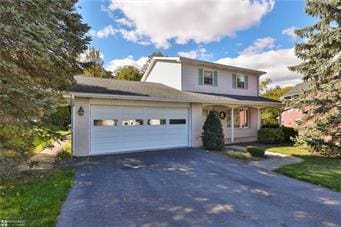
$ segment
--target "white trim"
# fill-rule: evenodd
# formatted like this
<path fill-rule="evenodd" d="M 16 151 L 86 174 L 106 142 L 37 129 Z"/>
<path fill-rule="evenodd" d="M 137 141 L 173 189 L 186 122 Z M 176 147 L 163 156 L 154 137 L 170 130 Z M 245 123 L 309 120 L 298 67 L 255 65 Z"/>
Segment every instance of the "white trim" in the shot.
<path fill-rule="evenodd" d="M 235 142 L 234 141 L 234 107 L 231 107 L 231 143 Z"/>
<path fill-rule="evenodd" d="M 150 97 L 134 96 L 114 95 L 106 94 L 90 93 L 74 92 L 70 92 L 71 95 L 74 95 L 74 97 L 100 98 L 107 99 L 129 100 L 144 101 L 170 102 L 187 103 L 217 104 L 230 105 L 237 105 L 241 106 L 245 105 L 249 106 L 250 105 L 262 105 L 264 109 L 266 106 L 271 107 L 276 107 L 276 106 L 280 107 L 284 104 L 275 102 L 250 101 L 238 100 L 230 98 L 228 99 L 232 99 L 228 101 L 214 100 L 201 100 L 198 97 L 196 101 L 194 95 L 192 100 L 188 100 L 182 99 L 184 100 L 166 98 Z"/>
<path fill-rule="evenodd" d="M 258 106 L 257 111 L 257 129 L 258 131 L 261 127 L 261 116 L 260 109 Z"/>
<path fill-rule="evenodd" d="M 71 95 L 70 97 L 71 113 L 71 131 L 72 129 L 71 136 L 71 143 L 72 153 L 73 155 L 75 150 L 76 144 L 75 146 L 76 139 L 75 141 L 76 136 L 75 127 L 75 110 L 74 95 Z"/>

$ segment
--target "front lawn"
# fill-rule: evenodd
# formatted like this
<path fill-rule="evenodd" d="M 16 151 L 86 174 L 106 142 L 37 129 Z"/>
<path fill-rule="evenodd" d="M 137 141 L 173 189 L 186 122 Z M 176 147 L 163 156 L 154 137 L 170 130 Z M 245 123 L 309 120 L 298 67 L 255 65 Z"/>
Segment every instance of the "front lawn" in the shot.
<path fill-rule="evenodd" d="M 302 158 L 304 161 L 300 163 L 293 164 L 282 167 L 276 170 L 276 172 L 301 180 L 306 181 L 318 185 L 326 187 L 336 191 L 341 191 L 341 158 L 329 158 L 310 153 L 307 149 L 301 147 L 285 146 L 279 147 L 272 147 L 267 149 L 267 151 L 284 154 L 296 156 Z"/>
<path fill-rule="evenodd" d="M 19 223 L 23 222 L 25 226 L 54 226 L 62 205 L 68 193 L 73 181 L 74 174 L 74 170 L 69 168 L 63 169 L 54 169 L 42 172 L 38 171 L 34 171 L 18 180 L 11 182 L 0 183 L 1 194 L 0 199 L 0 220 L 13 221 Z"/>

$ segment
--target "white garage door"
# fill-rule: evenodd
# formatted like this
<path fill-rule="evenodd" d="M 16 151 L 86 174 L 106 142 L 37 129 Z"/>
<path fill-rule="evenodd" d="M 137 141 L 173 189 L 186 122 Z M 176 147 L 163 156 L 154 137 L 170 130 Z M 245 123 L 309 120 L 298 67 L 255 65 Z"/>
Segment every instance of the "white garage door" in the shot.
<path fill-rule="evenodd" d="M 168 108 L 146 107 L 109 106 L 103 106 L 91 105 L 91 155 L 129 151 L 177 147 L 181 147 L 188 146 L 188 108 Z"/>

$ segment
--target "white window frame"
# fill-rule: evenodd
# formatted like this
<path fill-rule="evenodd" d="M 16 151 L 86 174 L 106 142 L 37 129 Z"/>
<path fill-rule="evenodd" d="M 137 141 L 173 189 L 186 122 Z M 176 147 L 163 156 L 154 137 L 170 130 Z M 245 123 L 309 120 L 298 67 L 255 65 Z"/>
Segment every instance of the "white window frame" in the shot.
<path fill-rule="evenodd" d="M 213 79 L 214 81 L 214 71 L 210 70 L 207 70 L 203 69 L 203 85 L 206 86 L 213 86 L 214 82 Z M 205 73 L 207 72 L 211 73 L 211 79 L 212 83 L 211 84 L 205 83 Z"/>
<path fill-rule="evenodd" d="M 235 87 L 238 89 L 247 89 L 245 85 L 247 84 L 246 83 L 246 75 L 238 75 L 237 73 L 236 78 L 235 84 L 236 82 Z M 239 77 L 243 77 L 244 79 L 243 85 L 244 85 L 243 87 L 239 87 L 238 84 L 238 79 Z"/>
<path fill-rule="evenodd" d="M 241 129 L 246 128 L 250 128 L 250 119 L 251 121 L 250 114 L 250 108 L 246 107 L 242 108 L 235 108 L 234 111 L 235 111 L 234 114 L 233 124 L 234 124 L 234 128 L 239 128 Z M 246 113 L 245 120 L 246 118 L 247 127 L 240 127 L 240 115 L 239 115 L 241 110 L 245 110 L 247 114 Z M 235 120 L 238 115 L 239 121 L 238 125 L 235 124 L 236 123 Z"/>

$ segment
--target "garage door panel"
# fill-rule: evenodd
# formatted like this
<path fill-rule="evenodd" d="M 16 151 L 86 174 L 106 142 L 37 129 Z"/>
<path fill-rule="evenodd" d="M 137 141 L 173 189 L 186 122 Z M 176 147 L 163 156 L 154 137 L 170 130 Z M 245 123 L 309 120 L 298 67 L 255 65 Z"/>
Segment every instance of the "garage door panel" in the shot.
<path fill-rule="evenodd" d="M 152 149 L 173 147 L 188 146 L 188 108 L 168 108 L 146 107 L 107 106 L 101 106 L 91 105 L 91 154 L 99 154 L 112 153 L 124 151 L 128 151 Z M 118 121 L 116 126 L 94 126 L 94 120 L 105 120 L 108 119 L 114 119 Z M 122 120 L 135 120 L 138 119 L 143 119 L 143 125 L 122 125 Z M 186 124 L 169 125 L 169 119 L 186 119 Z M 153 123 L 156 125 L 148 125 L 148 119 L 166 119 L 166 124 Z"/>

